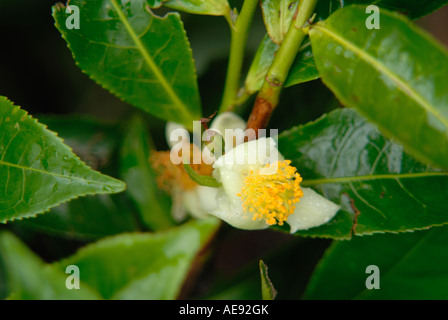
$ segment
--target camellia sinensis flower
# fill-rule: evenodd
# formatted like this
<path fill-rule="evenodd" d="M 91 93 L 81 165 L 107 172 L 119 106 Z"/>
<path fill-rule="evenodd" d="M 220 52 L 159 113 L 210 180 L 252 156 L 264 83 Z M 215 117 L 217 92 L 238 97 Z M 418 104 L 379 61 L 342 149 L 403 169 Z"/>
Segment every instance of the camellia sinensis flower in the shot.
<path fill-rule="evenodd" d="M 250 230 L 263 229 L 275 224 L 282 225 L 286 222 L 289 224 L 291 233 L 321 225 L 332 219 L 339 209 L 339 206 L 323 197 L 311 189 L 300 187 L 302 179 L 289 160 L 285 160 L 278 150 L 273 138 L 261 138 L 237 146 L 215 161 L 213 175 L 223 186 L 217 190 L 217 204 L 210 213 L 216 216 L 237 228 Z"/>
<path fill-rule="evenodd" d="M 181 164 L 174 165 L 169 159 L 169 152 L 165 152 L 164 157 L 158 152 L 158 159 L 152 159 L 153 165 L 160 167 L 158 181 L 160 186 L 171 193 L 173 198 L 173 214 L 179 218 L 180 214 L 186 211 L 198 218 L 204 217 L 211 214 L 225 221 L 236 228 L 251 230 L 268 228 L 268 226 L 289 224 L 291 233 L 315 227 L 326 223 L 332 219 L 340 207 L 320 195 L 312 189 L 301 187 L 302 178 L 295 167 L 291 166 L 291 162 L 283 157 L 276 147 L 275 141 L 271 138 L 263 138 L 242 143 L 241 137 L 232 136 L 230 142 L 226 140 L 226 151 L 224 155 L 216 157 L 209 152 L 206 146 L 202 152 L 202 158 L 212 160 L 213 166 L 204 164 L 192 164 L 191 168 L 200 175 L 208 175 L 212 174 L 222 186 L 216 188 L 199 185 L 191 179 Z M 243 119 L 232 113 L 226 112 L 216 117 L 209 128 L 223 137 L 227 129 L 244 131 L 246 125 Z M 199 147 L 190 143 L 188 132 L 178 124 L 168 123 L 166 132 L 168 143 L 172 149 L 175 145 L 170 138 L 171 132 L 176 129 L 185 130 L 178 135 L 191 149 Z"/>

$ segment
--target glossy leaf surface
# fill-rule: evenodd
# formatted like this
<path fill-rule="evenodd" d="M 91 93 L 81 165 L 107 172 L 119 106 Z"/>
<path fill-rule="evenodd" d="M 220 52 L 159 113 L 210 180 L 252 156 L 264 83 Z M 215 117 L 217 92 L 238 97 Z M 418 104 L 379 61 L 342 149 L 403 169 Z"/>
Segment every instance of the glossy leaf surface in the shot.
<path fill-rule="evenodd" d="M 265 263 L 264 263 L 261 259 L 259 264 L 260 266 L 261 283 L 262 293 L 262 299 L 265 300 L 274 300 L 277 294 L 277 292 L 274 287 L 268 275 L 268 268 Z"/>
<path fill-rule="evenodd" d="M 120 192 L 124 190 L 126 186 L 123 182 L 102 174 L 91 169 L 72 152 L 55 133 L 49 130 L 30 116 L 25 111 L 14 105 L 4 97 L 0 97 L 0 186 L 0 222 L 34 216 L 62 203 L 80 196 L 95 194 L 104 194 Z"/>
<path fill-rule="evenodd" d="M 371 124 L 354 110 L 342 109 L 334 111 L 314 122 L 294 128 L 280 134 L 278 144 L 280 152 L 296 166 L 303 179 L 302 186 L 313 188 L 334 202 L 341 205 L 341 210 L 332 221 L 322 226 L 298 232 L 298 234 L 316 237 L 349 238 L 351 234 L 363 235 L 381 232 L 400 232 L 444 224 L 448 223 L 448 174 L 431 168 L 417 161 L 403 151 L 403 147 L 387 139 Z"/>
<path fill-rule="evenodd" d="M 448 233 L 447 227 L 437 227 L 429 230 L 420 231 L 413 233 L 378 235 L 367 237 L 356 238 L 350 241 L 335 242 L 327 251 L 314 273 L 304 296 L 305 299 L 355 299 L 396 300 L 447 299 L 448 295 L 446 291 L 448 284 L 448 252 L 445 248 L 448 244 Z M 376 282 L 380 289 L 367 289 L 366 282 L 370 285 Z M 373 265 L 379 268 L 374 271 L 366 268 Z M 377 279 L 367 278 L 378 275 Z"/>
<path fill-rule="evenodd" d="M 138 230 L 138 224 L 125 196 L 123 193 L 115 195 L 98 195 L 90 197 L 82 197 L 52 208 L 46 215 L 39 215 L 35 218 L 15 222 L 14 224 L 61 236 L 68 238 L 91 239 Z M 122 134 L 117 125 L 106 123 L 90 117 L 70 116 L 55 116 L 49 117 L 41 116 L 39 120 L 47 124 L 49 129 L 56 132 L 73 151 L 84 161 L 94 169 L 114 175 L 118 175 L 116 168 L 116 153 Z"/>
<path fill-rule="evenodd" d="M 178 295 L 197 254 L 207 245 L 219 226 L 219 222 L 215 218 L 193 221 L 176 228 L 153 234 L 126 234 L 102 240 L 97 243 L 87 246 L 71 257 L 62 261 L 57 264 L 60 269 L 64 269 L 68 265 L 76 264 L 84 273 L 83 281 L 92 287 L 97 289 L 104 298 L 109 299 L 175 299 Z"/>
<path fill-rule="evenodd" d="M 364 5 L 364 11 L 367 6 L 372 5 L 391 10 L 407 15 L 410 19 L 416 19 L 434 11 L 439 8 L 448 3 L 448 0 L 330 0 L 326 1 L 319 1 L 316 10 L 318 19 L 325 19 L 338 9 L 344 7 L 354 4 Z M 369 15 L 364 14 L 364 18 Z"/>
<path fill-rule="evenodd" d="M 317 16 L 316 21 L 326 19 L 338 9 L 353 4 L 364 4 L 364 13 L 360 16 L 365 20 L 371 15 L 365 13 L 365 8 L 369 5 L 373 4 L 385 9 L 395 10 L 408 16 L 412 19 L 425 15 L 448 3 L 446 0 L 438 1 L 423 1 L 391 0 L 378 1 L 368 0 L 331 0 L 329 1 L 318 1 L 316 9 Z M 257 56 L 253 62 L 251 71 L 246 82 L 246 89 L 250 94 L 259 90 L 269 67 L 273 60 L 275 52 L 278 48 L 273 42 L 267 43 L 265 39 L 260 46 Z M 290 71 L 285 86 L 290 86 L 319 78 L 319 72 L 316 68 L 312 51 L 308 46 L 310 43 L 308 39 L 303 48 L 296 58 Z M 271 12 L 270 18 L 274 12 L 277 12 L 277 18 L 265 21 L 268 30 L 279 38 L 282 33 L 280 30 L 282 25 L 273 23 L 279 16 L 278 11 L 280 6 L 280 2 L 272 5 L 273 1 L 267 1 L 271 10 L 265 12 Z M 283 19 L 283 24 L 290 23 L 291 16 L 288 21 Z M 291 2 L 295 1 L 283 1 L 282 3 Z"/>
<path fill-rule="evenodd" d="M 250 94 L 252 94 L 260 90 L 270 66 L 274 59 L 278 46 L 266 35 L 259 47 L 249 70 L 245 83 L 245 91 Z M 310 43 L 308 38 L 302 48 L 296 57 L 290 70 L 284 86 L 287 87 L 319 78 L 319 73 L 315 65 Z"/>
<path fill-rule="evenodd" d="M 291 24 L 291 22 L 296 11 L 298 2 L 297 0 L 261 0 L 261 6 L 263 14 L 263 17 L 269 36 L 275 44 L 281 44 Z"/>
<path fill-rule="evenodd" d="M 224 15 L 231 11 L 227 0 L 171 0 L 164 3 L 164 5 L 168 7 L 186 12 L 195 14 L 216 15 Z"/>
<path fill-rule="evenodd" d="M 177 13 L 170 13 L 162 18 L 155 16 L 148 8 L 145 0 L 122 2 L 115 0 L 96 0 L 86 1 L 76 0 L 69 3 L 80 8 L 80 29 L 67 29 L 66 24 L 67 15 L 64 7 L 55 6 L 53 12 L 57 27 L 67 42 L 79 67 L 102 86 L 124 100 L 160 118 L 184 124 L 188 127 L 192 127 L 192 121 L 200 118 L 200 103 L 192 54 L 180 17 Z"/>
<path fill-rule="evenodd" d="M 26 247 L 20 240 L 11 233 L 4 232 L 0 234 L 0 255 L 4 262 L 10 291 L 12 292 L 11 299 L 20 300 L 82 300 L 101 299 L 97 293 L 82 282 L 80 284 L 80 290 L 68 290 L 66 286 L 66 281 L 70 274 L 65 274 L 65 269 L 62 271 L 51 265 L 46 264 Z"/>
<path fill-rule="evenodd" d="M 381 10 L 381 28 L 377 30 L 368 30 L 365 25 L 362 6 L 351 6 L 338 11 L 327 20 L 314 26 L 310 32 L 313 49 L 317 67 L 325 84 L 330 88 L 344 105 L 355 108 L 370 120 L 376 123 L 384 134 L 399 141 L 413 155 L 422 161 L 444 169 L 448 169 L 448 51 L 401 16 Z"/>

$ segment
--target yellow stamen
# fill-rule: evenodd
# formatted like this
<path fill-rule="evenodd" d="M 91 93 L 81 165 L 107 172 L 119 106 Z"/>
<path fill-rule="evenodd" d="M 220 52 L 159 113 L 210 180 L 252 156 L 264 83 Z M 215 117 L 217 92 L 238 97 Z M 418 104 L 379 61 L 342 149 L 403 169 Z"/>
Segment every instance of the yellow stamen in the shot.
<path fill-rule="evenodd" d="M 303 195 L 300 185 L 302 178 L 296 171 L 295 167 L 290 166 L 291 160 L 280 161 L 274 164 L 267 164 L 265 168 L 278 165 L 276 174 L 262 174 L 258 171 L 251 170 L 244 180 L 244 186 L 239 194 L 243 202 L 243 210 L 253 213 L 253 220 L 260 220 L 264 219 L 267 224 L 272 225 L 277 224 L 282 225 L 294 211 L 295 207 L 294 204 L 298 202 Z"/>

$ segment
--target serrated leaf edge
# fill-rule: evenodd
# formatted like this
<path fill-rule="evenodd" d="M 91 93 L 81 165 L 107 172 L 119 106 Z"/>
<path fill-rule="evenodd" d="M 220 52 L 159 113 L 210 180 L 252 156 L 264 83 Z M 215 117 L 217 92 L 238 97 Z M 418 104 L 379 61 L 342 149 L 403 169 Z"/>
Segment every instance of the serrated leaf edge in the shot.
<path fill-rule="evenodd" d="M 31 218 L 35 217 L 39 214 L 47 213 L 50 209 L 67 202 L 83 196 L 99 194 L 104 194 L 117 193 L 125 190 L 126 184 L 119 180 L 109 176 L 104 175 L 90 167 L 73 152 L 72 148 L 65 144 L 63 138 L 59 137 L 57 133 L 49 129 L 45 124 L 41 123 L 35 118 L 30 115 L 27 111 L 16 105 L 6 97 L 0 95 L 0 101 L 3 100 L 13 106 L 11 113 L 15 114 L 18 110 L 23 112 L 21 119 L 31 121 L 39 128 L 46 132 L 56 140 L 61 143 L 61 147 L 70 152 L 75 160 L 78 161 L 87 168 L 101 175 L 111 179 L 117 184 L 113 185 L 104 183 L 98 183 L 98 181 L 88 180 L 77 177 L 58 175 L 64 178 L 71 179 L 75 179 L 101 185 L 119 187 L 112 192 L 104 191 L 90 192 L 74 195 L 66 200 L 57 203 L 49 207 L 43 211 L 36 212 L 22 215 L 22 216 L 0 220 L 0 223 L 6 224 L 8 221 L 11 222 L 17 220 L 21 220 L 24 218 Z M 0 165 L 11 165 L 10 163 L 0 162 Z M 43 170 L 42 173 L 51 174 Z M 25 169 L 29 169 L 25 167 L 19 167 Z"/>

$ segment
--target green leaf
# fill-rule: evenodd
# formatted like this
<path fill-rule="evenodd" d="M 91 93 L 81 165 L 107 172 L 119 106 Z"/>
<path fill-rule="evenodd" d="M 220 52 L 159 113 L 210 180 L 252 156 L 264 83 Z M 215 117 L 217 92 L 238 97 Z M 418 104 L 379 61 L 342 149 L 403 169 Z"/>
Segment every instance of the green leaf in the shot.
<path fill-rule="evenodd" d="M 383 10 L 381 14 L 381 30 L 368 30 L 365 25 L 364 7 L 353 6 L 339 10 L 327 20 L 314 26 L 310 33 L 316 64 L 324 82 L 335 94 L 344 105 L 355 108 L 372 121 L 376 123 L 385 135 L 398 140 L 409 152 L 422 161 L 444 169 L 448 169 L 448 52 L 427 35 L 401 16 Z"/>
<path fill-rule="evenodd" d="M 51 265 L 46 264 L 26 247 L 20 240 L 11 233 L 4 232 L 0 234 L 0 254 L 4 262 L 6 268 L 10 290 L 13 294 L 10 297 L 14 299 L 33 300 L 83 300 L 100 299 L 100 295 L 80 281 L 80 289 L 72 290 L 67 289 L 66 285 L 66 281 L 70 274 L 65 274 L 65 269 L 61 271 Z M 81 270 L 80 274 L 81 280 L 83 275 Z"/>
<path fill-rule="evenodd" d="M 65 25 L 67 17 L 64 7 L 59 6 L 53 7 L 53 15 L 56 21 L 56 26 L 67 41 L 77 63 L 84 72 L 101 85 L 122 99 L 147 112 L 160 118 L 184 124 L 188 128 L 192 128 L 192 121 L 200 119 L 200 101 L 191 50 L 179 14 L 171 12 L 162 18 L 155 16 L 147 7 L 146 0 L 139 0 L 123 2 L 116 0 L 93 0 L 89 1 L 75 0 L 69 3 L 80 7 L 80 29 L 68 30 Z"/>
<path fill-rule="evenodd" d="M 325 19 L 339 8 L 354 4 L 364 4 L 364 9 L 369 5 L 376 5 L 382 8 L 396 11 L 406 15 L 412 19 L 416 19 L 434 11 L 439 8 L 448 3 L 448 0 L 330 0 L 328 1 L 319 1 L 316 8 L 317 18 L 323 20 Z M 364 11 L 364 17 L 368 17 L 367 16 Z"/>
<path fill-rule="evenodd" d="M 320 81 L 310 81 L 297 86 L 286 88 L 282 91 L 281 98 L 281 102 L 285 107 L 276 108 L 269 122 L 269 128 L 278 128 L 279 132 L 282 132 L 298 125 L 313 121 L 320 117 L 324 114 L 340 107 L 340 103 L 334 95 L 333 92 Z"/>
<path fill-rule="evenodd" d="M 363 16 L 364 21 L 368 16 L 364 11 L 367 6 L 372 4 L 400 12 L 408 15 L 411 19 L 415 19 L 421 16 L 431 12 L 448 3 L 448 0 L 436 1 L 411 1 L 405 0 L 401 1 L 393 0 L 378 1 L 370 0 L 332 0 L 328 1 L 319 1 L 316 8 L 317 20 L 325 20 L 334 12 L 338 9 L 353 4 L 365 4 Z M 246 89 L 248 93 L 252 94 L 260 89 L 266 73 L 274 58 L 274 54 L 278 48 L 273 42 L 265 38 L 264 39 L 258 50 L 253 62 L 246 83 Z M 298 84 L 319 78 L 320 76 L 315 64 L 309 41 L 305 40 L 305 44 L 297 56 L 290 71 L 285 85 L 286 87 Z M 281 25 L 271 22 L 267 24 L 268 30 L 275 30 L 271 33 L 279 35 L 284 33 L 280 33 Z M 271 9 L 269 17 L 276 12 L 275 8 L 280 6 L 280 1 L 273 5 L 271 0 L 269 7 Z M 289 19 L 282 19 L 283 25 L 290 23 L 291 18 L 288 14 Z M 295 2 L 293 1 L 283 1 L 283 5 L 288 2 Z"/>
<path fill-rule="evenodd" d="M 166 0 L 147 0 L 147 4 L 152 8 L 157 8 L 161 7 L 164 1 L 168 1 Z"/>
<path fill-rule="evenodd" d="M 431 168 L 417 161 L 403 151 L 403 147 L 387 139 L 371 124 L 352 109 L 341 109 L 332 112 L 316 121 L 290 130 L 280 134 L 278 144 L 280 152 L 296 166 L 303 179 L 302 186 L 314 188 L 332 201 L 341 205 L 341 210 L 332 221 L 322 226 L 297 233 L 313 237 L 349 238 L 351 234 L 362 235 L 383 232 L 401 232 L 448 223 L 448 174 Z"/>
<path fill-rule="evenodd" d="M 177 298 L 198 254 L 204 250 L 217 230 L 220 222 L 214 218 L 192 221 L 179 227 L 165 231 L 152 234 L 127 234 L 105 239 L 81 249 L 73 256 L 56 264 L 61 270 L 65 270 L 67 265 L 78 265 L 82 274 L 82 280 L 92 287 L 97 289 L 105 299 L 173 299 Z"/>
<path fill-rule="evenodd" d="M 448 244 L 448 227 L 437 227 L 430 230 L 421 231 L 396 235 L 391 234 L 357 238 L 350 241 L 334 242 L 327 251 L 314 273 L 304 295 L 304 299 L 333 299 L 344 300 L 349 299 L 418 300 L 425 299 L 444 300 L 448 298 L 448 294 L 446 290 L 448 286 L 448 252 L 446 248 Z M 379 268 L 379 289 L 366 289 L 366 280 L 372 272 L 365 269 L 372 264 Z"/>
<path fill-rule="evenodd" d="M 303 42 L 304 43 L 295 59 L 291 68 L 289 71 L 287 79 L 284 86 L 287 87 L 306 82 L 320 78 L 319 72 L 316 67 L 313 55 L 312 53 L 311 44 L 308 38 Z"/>
<path fill-rule="evenodd" d="M 91 197 L 84 197 L 76 199 L 53 208 L 46 215 L 40 215 L 35 218 L 14 222 L 20 226 L 39 230 L 39 231 L 69 238 L 86 239 L 93 239 L 125 232 L 138 231 L 138 224 L 123 194 L 117 195 L 98 195 Z M 116 167 L 116 151 L 122 135 L 121 130 L 117 130 L 117 126 L 102 122 L 90 117 L 72 116 L 43 116 L 39 119 L 46 123 L 49 129 L 56 132 L 73 151 L 84 161 L 94 169 L 114 175 L 118 175 Z"/>
<path fill-rule="evenodd" d="M 296 11 L 298 2 L 297 0 L 261 0 L 261 7 L 262 9 L 264 22 L 269 35 L 273 42 L 279 45 L 281 44 L 291 24 L 292 19 Z"/>
<path fill-rule="evenodd" d="M 316 8 L 317 20 L 325 20 L 336 10 L 351 4 L 365 4 L 364 11 L 361 16 L 365 20 L 368 16 L 365 12 L 367 6 L 372 4 L 400 12 L 408 15 L 411 19 L 415 19 L 421 16 L 431 12 L 448 3 L 448 0 L 436 1 L 411 1 L 405 0 L 401 1 L 393 0 L 378 1 L 370 0 L 332 0 L 328 1 L 319 1 Z M 246 82 L 246 89 L 247 93 L 252 94 L 260 89 L 267 71 L 273 60 L 278 47 L 273 41 L 265 37 L 262 42 L 252 63 Z M 298 1 L 264 1 L 264 16 L 266 25 L 270 35 L 279 44 L 278 39 L 282 40 L 285 33 L 285 29 L 291 21 L 291 10 L 297 6 L 293 3 Z M 285 85 L 286 87 L 298 84 L 319 78 L 319 72 L 315 65 L 313 53 L 312 53 L 309 40 L 305 40 L 305 44 L 297 56 L 290 71 Z M 281 6 L 285 6 L 288 2 L 292 4 L 286 16 L 280 14 Z"/>
<path fill-rule="evenodd" d="M 0 139 L 0 222 L 34 216 L 62 203 L 77 197 L 92 194 L 104 194 L 120 192 L 124 190 L 126 186 L 123 182 L 96 172 L 83 163 L 59 137 L 30 116 L 25 111 L 14 105 L 4 97 L 0 97 L 0 124 L 1 128 Z"/>
<path fill-rule="evenodd" d="M 96 170 L 107 171 L 115 175 L 116 157 L 115 153 L 118 147 L 122 135 L 122 131 L 117 124 L 104 121 L 91 116 L 83 115 L 71 114 L 69 115 L 37 115 L 40 122 L 45 123 L 49 130 L 56 132 L 73 151 L 76 154 L 88 165 Z"/>
<path fill-rule="evenodd" d="M 265 263 L 264 263 L 261 259 L 259 263 L 260 269 L 261 280 L 262 294 L 262 299 L 265 300 L 274 300 L 277 294 L 277 292 L 274 287 L 268 275 L 268 268 Z"/>
<path fill-rule="evenodd" d="M 205 175 L 201 175 L 197 173 L 192 168 L 189 164 L 184 164 L 184 167 L 186 171 L 192 180 L 198 184 L 202 186 L 215 187 L 220 187 L 222 184 L 215 179 L 214 177 Z"/>
<path fill-rule="evenodd" d="M 245 91 L 250 94 L 252 94 L 260 90 L 265 79 L 265 77 L 274 59 L 275 53 L 278 50 L 279 46 L 273 42 L 270 38 L 268 34 L 266 34 L 258 48 L 255 56 L 250 67 L 248 74 L 245 81 Z"/>
<path fill-rule="evenodd" d="M 149 132 L 142 119 L 138 116 L 134 116 L 128 123 L 125 136 L 121 148 L 121 174 L 128 187 L 126 192 L 136 205 L 143 222 L 148 227 L 153 230 L 165 229 L 174 225 L 174 223 L 170 218 L 170 207 L 169 196 L 161 191 L 156 184 L 155 174 L 149 162 L 150 151 L 151 147 L 148 137 Z"/>
<path fill-rule="evenodd" d="M 166 2 L 165 1 L 164 5 L 173 9 L 184 11 L 190 13 L 196 14 L 213 15 L 217 15 L 217 16 L 229 14 L 230 8 L 227 0 L 170 0 Z"/>
<path fill-rule="evenodd" d="M 245 81 L 245 90 L 247 94 L 252 94 L 260 90 L 265 79 L 267 73 L 274 59 L 275 54 L 279 47 L 266 35 L 263 39 L 252 62 L 252 63 Z M 284 86 L 287 87 L 313 80 L 318 79 L 319 77 L 319 73 L 315 65 L 310 43 L 308 39 L 302 47 L 295 59 L 291 68 Z"/>

